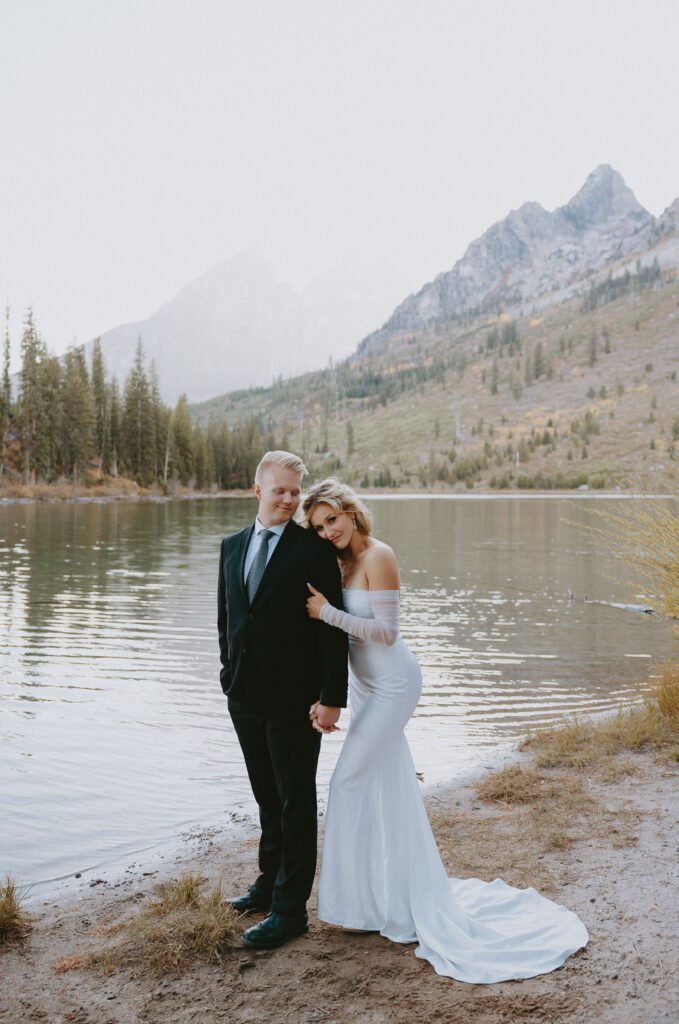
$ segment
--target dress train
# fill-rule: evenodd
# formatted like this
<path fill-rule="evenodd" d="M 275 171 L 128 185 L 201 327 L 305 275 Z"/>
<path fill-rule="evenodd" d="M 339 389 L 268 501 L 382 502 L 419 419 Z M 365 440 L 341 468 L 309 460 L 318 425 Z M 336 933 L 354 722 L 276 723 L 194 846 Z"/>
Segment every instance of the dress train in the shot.
<path fill-rule="evenodd" d="M 350 685 L 351 723 L 331 781 L 319 886 L 318 917 L 325 922 L 356 930 L 375 930 L 396 943 L 418 942 L 416 955 L 430 962 L 438 974 L 471 983 L 488 983 L 533 977 L 554 970 L 588 941 L 587 930 L 576 914 L 539 894 L 534 888 L 516 889 L 498 878 L 489 883 L 476 879 L 447 878 L 424 807 L 404 729 L 418 702 L 422 679 L 417 661 L 398 634 L 398 592 L 350 589 L 343 592 L 348 615 L 326 604 L 321 618 L 350 632 Z"/>

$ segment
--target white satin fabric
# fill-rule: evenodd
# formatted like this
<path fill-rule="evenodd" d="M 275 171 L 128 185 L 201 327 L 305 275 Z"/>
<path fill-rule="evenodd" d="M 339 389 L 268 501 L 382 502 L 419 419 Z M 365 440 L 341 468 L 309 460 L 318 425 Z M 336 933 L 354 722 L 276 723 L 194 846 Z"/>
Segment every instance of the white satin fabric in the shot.
<path fill-rule="evenodd" d="M 534 888 L 519 890 L 498 879 L 488 883 L 478 879 L 447 878 L 424 807 L 410 751 L 403 731 L 417 704 L 421 688 L 421 673 L 416 660 L 399 635 L 390 643 L 360 637 L 379 633 L 383 596 L 398 601 L 397 591 L 371 592 L 352 587 L 344 591 L 346 614 L 341 621 L 325 608 L 323 618 L 350 633 L 349 651 L 351 723 L 330 784 L 318 898 L 318 918 L 349 929 L 375 930 L 395 942 L 417 942 L 416 956 L 429 960 L 438 974 L 471 983 L 489 983 L 533 977 L 554 970 L 588 941 L 587 930 L 576 914 L 538 894 Z M 393 631 L 393 614 L 381 623 Z M 361 626 L 364 619 L 377 619 L 371 627 Z"/>

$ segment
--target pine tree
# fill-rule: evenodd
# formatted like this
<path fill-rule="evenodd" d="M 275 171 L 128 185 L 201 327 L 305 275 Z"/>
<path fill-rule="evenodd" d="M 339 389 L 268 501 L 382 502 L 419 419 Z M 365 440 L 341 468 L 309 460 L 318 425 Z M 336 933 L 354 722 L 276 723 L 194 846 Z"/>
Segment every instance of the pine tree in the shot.
<path fill-rule="evenodd" d="M 153 477 L 157 480 L 164 476 L 164 466 L 169 434 L 169 422 L 170 416 L 169 409 L 164 406 L 161 398 L 159 380 L 155 363 L 152 359 L 150 370 L 150 392 L 151 412 L 153 424 L 153 433 L 155 441 L 153 456 Z"/>
<path fill-rule="evenodd" d="M 534 378 L 533 369 L 533 362 L 530 351 L 526 351 L 525 359 L 524 378 L 526 386 L 529 386 L 532 382 Z"/>
<path fill-rule="evenodd" d="M 172 452 L 174 411 L 165 406 L 163 415 L 162 432 L 164 439 L 164 446 L 161 477 L 162 476 L 163 485 L 167 486 L 168 475 L 170 468 L 170 461 Z"/>
<path fill-rule="evenodd" d="M 502 345 L 512 345 L 520 349 L 520 339 L 518 334 L 517 325 L 515 319 L 504 323 L 502 334 Z"/>
<path fill-rule="evenodd" d="M 208 437 L 212 445 L 214 468 L 213 478 L 221 489 L 229 489 L 232 485 L 232 446 L 228 422 L 225 417 L 218 425 L 211 419 L 208 428 Z"/>
<path fill-rule="evenodd" d="M 193 475 L 193 449 L 192 445 L 193 429 L 188 410 L 187 396 L 183 393 L 178 400 L 172 418 L 172 453 L 171 457 L 174 473 L 184 487 L 188 485 Z"/>
<path fill-rule="evenodd" d="M 193 430 L 192 445 L 192 453 L 194 477 L 194 485 L 197 490 L 205 490 L 208 483 L 208 457 L 206 440 L 204 432 L 200 426 L 196 426 Z"/>
<path fill-rule="evenodd" d="M 595 332 L 592 332 L 589 342 L 589 365 L 594 366 L 597 361 L 598 355 L 597 337 Z"/>
<path fill-rule="evenodd" d="M 5 329 L 3 352 L 2 379 L 0 383 L 0 475 L 4 474 L 6 468 L 5 459 L 6 439 L 12 416 L 11 397 L 10 364 L 10 332 L 9 328 L 10 316 L 10 308 L 6 306 Z"/>
<path fill-rule="evenodd" d="M 57 356 L 48 355 L 43 365 L 41 376 L 41 391 L 46 413 L 46 432 L 47 440 L 46 463 L 44 473 L 45 478 L 50 482 L 63 473 L 63 425 L 64 421 L 63 394 L 63 372 L 61 362 Z"/>
<path fill-rule="evenodd" d="M 121 432 L 123 463 L 126 470 L 142 485 L 148 485 L 152 482 L 156 450 L 155 427 L 151 399 L 150 387 L 144 366 L 144 350 L 139 338 L 134 362 L 126 381 L 123 405 L 122 428 Z"/>
<path fill-rule="evenodd" d="M 253 484 L 256 467 L 264 451 L 264 447 L 259 423 L 254 416 L 246 423 L 243 435 L 244 447 L 242 486 L 249 489 Z"/>
<path fill-rule="evenodd" d="M 522 394 L 523 388 L 519 376 L 513 368 L 510 372 L 509 385 L 514 399 L 518 401 Z"/>
<path fill-rule="evenodd" d="M 94 444 L 95 454 L 100 464 L 102 475 L 110 472 L 111 457 L 110 416 L 105 368 L 100 339 L 96 338 L 93 344 L 91 378 L 92 400 L 94 419 Z"/>
<path fill-rule="evenodd" d="M 22 451 L 22 466 L 27 483 L 35 483 L 37 479 L 45 476 L 48 452 L 47 423 L 47 411 L 44 404 L 44 395 L 42 385 L 42 365 L 46 356 L 46 348 L 35 326 L 32 309 L 28 309 L 21 342 L 21 364 L 18 414 Z"/>
<path fill-rule="evenodd" d="M 533 378 L 536 380 L 546 373 L 544 350 L 542 342 L 538 341 L 535 346 L 533 357 Z"/>
<path fill-rule="evenodd" d="M 611 350 L 610 334 L 607 327 L 605 325 L 602 330 L 602 334 L 604 338 L 604 350 L 606 354 L 610 354 L 612 349 Z"/>
<path fill-rule="evenodd" d="M 498 393 L 499 375 L 499 369 L 497 356 L 492 360 L 491 373 L 490 393 L 494 395 Z"/>
<path fill-rule="evenodd" d="M 112 378 L 111 382 L 107 390 L 107 404 L 109 417 L 110 453 L 110 465 L 108 470 L 113 476 L 117 476 L 119 472 L 119 464 L 122 441 L 121 439 L 122 421 L 118 384 L 116 378 Z"/>
<path fill-rule="evenodd" d="M 351 456 L 355 450 L 354 443 L 354 431 L 352 422 L 349 420 L 346 425 L 347 449 L 347 457 Z"/>
<path fill-rule="evenodd" d="M 320 449 L 322 453 L 327 452 L 329 447 L 328 428 L 328 421 L 329 413 L 327 403 L 324 409 L 321 430 L 321 436 Z"/>
<path fill-rule="evenodd" d="M 212 487 L 217 481 L 215 451 L 208 432 L 206 439 L 207 461 L 207 485 Z M 267 450 L 274 450 L 275 444 L 270 445 L 272 446 L 267 445 Z"/>
<path fill-rule="evenodd" d="M 64 440 L 64 473 L 73 477 L 73 482 L 77 483 L 86 477 L 89 460 L 92 456 L 95 448 L 95 427 L 96 419 L 92 399 L 92 393 L 83 346 L 71 346 L 67 352 L 64 362 L 63 400 L 64 420 L 63 434 Z"/>

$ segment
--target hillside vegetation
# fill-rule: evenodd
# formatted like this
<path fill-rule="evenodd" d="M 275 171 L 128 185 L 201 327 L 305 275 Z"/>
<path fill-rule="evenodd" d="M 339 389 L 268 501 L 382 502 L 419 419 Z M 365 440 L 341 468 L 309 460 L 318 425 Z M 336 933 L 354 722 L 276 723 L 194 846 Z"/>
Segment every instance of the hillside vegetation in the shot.
<path fill-rule="evenodd" d="M 190 408 L 193 420 L 207 429 L 225 416 L 232 429 L 255 418 L 261 434 L 274 434 L 282 445 L 302 454 L 314 478 L 333 472 L 361 487 L 441 490 L 591 488 L 677 490 L 679 441 L 679 283 L 673 270 L 661 271 L 656 264 L 608 276 L 577 298 L 541 311 L 501 311 L 436 323 L 417 332 L 402 332 L 363 346 L 349 359 L 325 370 L 275 382 L 272 386 L 231 393 Z"/>

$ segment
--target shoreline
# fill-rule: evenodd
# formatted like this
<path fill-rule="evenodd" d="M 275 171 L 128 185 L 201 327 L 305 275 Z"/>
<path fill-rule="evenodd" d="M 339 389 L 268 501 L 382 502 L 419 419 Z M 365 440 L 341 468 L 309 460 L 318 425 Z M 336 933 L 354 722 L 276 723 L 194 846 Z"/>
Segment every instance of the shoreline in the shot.
<path fill-rule="evenodd" d="M 194 963 L 179 973 L 160 976 L 138 965 L 103 974 L 82 965 L 82 955 L 106 942 L 104 936 L 152 893 L 153 885 L 189 870 L 222 885 L 225 896 L 244 891 L 256 870 L 257 826 L 252 822 L 226 841 L 208 828 L 191 835 L 163 865 L 133 864 L 115 884 L 93 880 L 79 892 L 56 898 L 45 897 L 29 911 L 36 916 L 26 944 L 0 953 L 4 982 L 0 999 L 0 1018 L 10 1024 L 33 1020 L 71 1021 L 80 1024 L 159 1024 L 168 1021 L 291 1022 L 316 1021 L 334 1024 L 452 1021 L 479 1024 L 549 1021 L 573 1024 L 674 1021 L 679 1013 L 679 971 L 670 952 L 679 942 L 679 900 L 673 830 L 679 820 L 679 762 L 653 749 L 608 757 L 605 772 L 591 766 L 571 772 L 538 769 L 552 792 L 533 804 L 507 799 L 483 800 L 476 788 L 480 779 L 536 769 L 536 755 L 514 749 L 505 753 L 505 767 L 429 787 L 424 799 L 448 875 L 459 877 L 501 878 L 521 888 L 531 886 L 580 914 L 590 934 L 590 943 L 555 972 L 525 981 L 472 986 L 437 977 L 430 965 L 415 958 L 412 945 L 396 945 L 376 935 L 356 935 L 322 924 L 315 917 L 315 890 L 310 901 L 310 934 L 270 953 L 236 946 L 220 964 Z"/>
<path fill-rule="evenodd" d="M 257 811 L 254 802 L 251 810 L 242 809 L 226 810 L 220 819 L 197 821 L 167 836 L 135 849 L 113 855 L 109 858 L 56 877 L 25 883 L 19 878 L 18 883 L 27 890 L 26 905 L 29 910 L 42 901 L 52 903 L 82 898 L 96 882 L 115 888 L 135 866 L 142 875 L 161 870 L 165 861 L 170 864 L 184 860 L 192 843 L 207 836 L 213 840 L 218 839 L 222 848 L 227 852 L 258 835 Z M 421 791 L 425 802 L 438 799 L 439 794 L 472 784 L 482 770 L 499 770 L 519 760 L 521 756 L 513 739 L 504 739 L 488 750 L 484 760 L 490 762 L 481 769 L 477 766 L 465 769 L 450 778 L 421 783 Z M 318 795 L 319 822 L 323 821 L 328 795 L 324 792 Z M 609 716 L 611 711 L 602 711 L 599 716 Z"/>
<path fill-rule="evenodd" d="M 230 490 L 214 492 L 202 492 L 190 491 L 167 494 L 143 489 L 100 494 L 92 493 L 92 489 L 83 488 L 81 493 L 42 493 L 35 495 L 4 495 L 0 490 L 0 508 L 21 505 L 78 504 L 151 503 L 168 503 L 172 501 L 213 500 L 232 498 L 255 500 L 251 490 Z M 372 489 L 361 493 L 361 497 L 370 500 L 426 499 L 467 501 L 476 499 L 509 500 L 549 498 L 554 500 L 580 498 L 601 500 L 620 499 L 644 499 L 650 497 L 646 493 L 635 490 L 515 490 L 441 491 L 421 490 L 415 491 L 387 489 L 378 490 Z M 652 495 L 653 500 L 675 500 L 678 494 L 661 493 Z"/>

